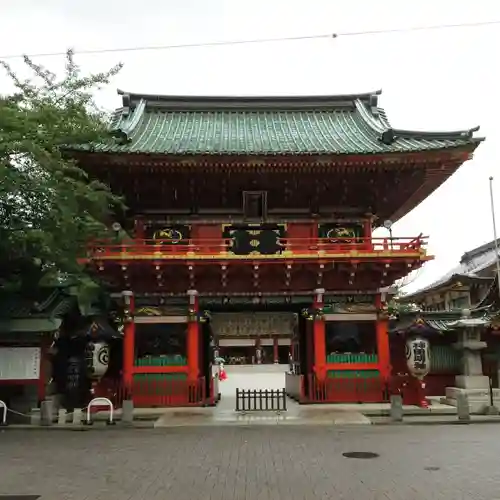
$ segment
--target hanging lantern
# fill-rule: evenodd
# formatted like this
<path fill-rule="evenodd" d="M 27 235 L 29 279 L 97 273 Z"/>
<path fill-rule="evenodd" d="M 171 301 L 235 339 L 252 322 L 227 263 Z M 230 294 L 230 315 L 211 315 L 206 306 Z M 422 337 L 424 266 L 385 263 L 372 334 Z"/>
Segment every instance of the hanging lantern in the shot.
<path fill-rule="evenodd" d="M 85 348 L 85 354 L 87 370 L 89 377 L 93 379 L 100 380 L 105 374 L 108 368 L 110 351 L 109 344 L 105 342 L 89 342 Z"/>
<path fill-rule="evenodd" d="M 421 380 L 429 373 L 431 364 L 430 347 L 429 341 L 421 337 L 415 337 L 408 340 L 406 344 L 406 356 L 408 369 L 413 376 Z"/>

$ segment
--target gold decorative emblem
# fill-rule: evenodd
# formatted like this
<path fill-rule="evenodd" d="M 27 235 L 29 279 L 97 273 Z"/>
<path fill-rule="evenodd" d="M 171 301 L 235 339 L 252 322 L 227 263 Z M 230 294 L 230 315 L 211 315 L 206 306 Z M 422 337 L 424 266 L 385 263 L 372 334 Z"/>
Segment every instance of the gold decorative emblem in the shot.
<path fill-rule="evenodd" d="M 250 241 L 250 245 L 255 248 L 256 247 L 258 247 L 260 243 L 259 240 L 254 239 Z"/>
<path fill-rule="evenodd" d="M 168 240 L 172 243 L 175 244 L 181 241 L 183 237 L 182 238 L 182 233 L 178 230 L 171 228 L 165 228 L 155 232 L 152 239 L 159 240 Z"/>
<path fill-rule="evenodd" d="M 261 234 L 261 230 L 249 230 L 248 233 L 249 234 L 253 236 L 257 236 L 257 235 Z"/>
<path fill-rule="evenodd" d="M 161 316 L 162 314 L 159 308 L 153 307 L 141 307 L 136 310 L 136 315 L 153 316 Z"/>
<path fill-rule="evenodd" d="M 336 227 L 338 228 L 333 228 L 327 231 L 327 238 L 333 239 L 338 238 L 355 238 L 355 232 L 353 229 L 344 227 Z"/>

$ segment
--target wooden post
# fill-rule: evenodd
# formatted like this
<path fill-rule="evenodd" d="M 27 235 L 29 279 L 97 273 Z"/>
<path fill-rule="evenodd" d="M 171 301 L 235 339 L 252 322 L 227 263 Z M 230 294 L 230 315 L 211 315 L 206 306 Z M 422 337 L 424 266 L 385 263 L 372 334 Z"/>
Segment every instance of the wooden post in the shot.
<path fill-rule="evenodd" d="M 279 354 L 278 343 L 278 339 L 279 338 L 275 337 L 273 339 L 273 360 L 274 364 L 278 364 L 279 362 Z"/>
<path fill-rule="evenodd" d="M 187 353 L 188 375 L 189 380 L 194 381 L 198 379 L 199 371 L 199 327 L 198 314 L 199 310 L 198 293 L 196 290 L 188 290 L 189 301 L 189 305 L 187 329 Z"/>
<path fill-rule="evenodd" d="M 376 321 L 376 330 L 377 352 L 379 368 L 379 373 L 384 381 L 388 381 L 391 373 L 390 352 L 390 348 L 388 332 L 388 319 L 382 318 L 379 316 Z M 382 299 L 380 293 L 376 297 L 376 306 L 378 311 L 382 305 Z"/>
<path fill-rule="evenodd" d="M 365 220 L 364 225 L 364 232 L 363 237 L 366 238 L 362 241 L 364 241 L 364 245 L 363 245 L 367 250 L 371 251 L 372 249 L 372 218 L 371 216 Z"/>
<path fill-rule="evenodd" d="M 125 312 L 124 327 L 123 354 L 123 361 L 122 374 L 124 387 L 129 390 L 132 388 L 133 378 L 133 372 L 135 360 L 135 324 L 134 319 L 135 303 L 135 299 L 131 291 L 122 291 Z"/>
<path fill-rule="evenodd" d="M 313 321 L 314 351 L 314 370 L 316 377 L 320 382 L 326 379 L 326 348 L 325 327 L 325 323 L 324 319 L 315 317 Z M 313 304 L 313 309 L 321 309 L 323 305 L 323 299 L 324 289 L 316 289 Z"/>

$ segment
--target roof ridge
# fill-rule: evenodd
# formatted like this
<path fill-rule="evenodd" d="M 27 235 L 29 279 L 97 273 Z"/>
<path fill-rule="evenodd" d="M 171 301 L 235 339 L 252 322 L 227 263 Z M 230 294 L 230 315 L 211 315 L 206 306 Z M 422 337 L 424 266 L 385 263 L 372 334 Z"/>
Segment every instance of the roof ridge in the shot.
<path fill-rule="evenodd" d="M 378 134 L 383 134 L 387 129 L 384 123 L 369 110 L 367 108 L 361 100 L 356 100 L 355 105 L 356 109 L 361 117 L 365 122 L 372 130 Z"/>
<path fill-rule="evenodd" d="M 463 253 L 460 259 L 460 263 L 465 263 L 471 261 L 475 257 L 486 253 L 490 251 L 495 250 L 495 239 L 490 241 Z M 496 240 L 500 243 L 500 239 Z"/>
<path fill-rule="evenodd" d="M 380 89 L 373 91 L 343 94 L 326 94 L 270 95 L 216 95 L 162 94 L 153 94 L 128 92 L 118 89 L 117 92 L 121 96 L 124 101 L 123 107 L 129 107 L 132 100 L 153 100 L 157 101 L 164 100 L 168 100 L 190 101 L 195 102 L 207 100 L 220 101 L 239 101 L 239 100 L 252 102 L 267 101 L 291 101 L 332 99 L 339 100 L 372 99 L 382 94 L 382 90 Z"/>

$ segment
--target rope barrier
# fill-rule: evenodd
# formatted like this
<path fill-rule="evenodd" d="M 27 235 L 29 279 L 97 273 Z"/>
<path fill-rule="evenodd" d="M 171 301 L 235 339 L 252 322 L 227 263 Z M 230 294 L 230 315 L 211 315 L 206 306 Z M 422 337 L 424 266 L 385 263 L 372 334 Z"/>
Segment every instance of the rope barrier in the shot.
<path fill-rule="evenodd" d="M 6 406 L 2 405 L 2 401 L 0 401 L 0 408 L 4 408 L 8 411 L 6 412 L 29 419 L 33 418 L 32 417 L 32 415 L 23 413 L 11 409 Z M 6 423 L 6 413 L 4 413 L 4 417 L 2 419 L 0 423 L 3 425 L 7 424 Z M 75 411 L 71 412 L 67 412 L 65 417 L 70 417 L 74 415 Z M 87 406 L 83 408 L 80 410 L 83 412 L 87 410 L 89 406 Z"/>

